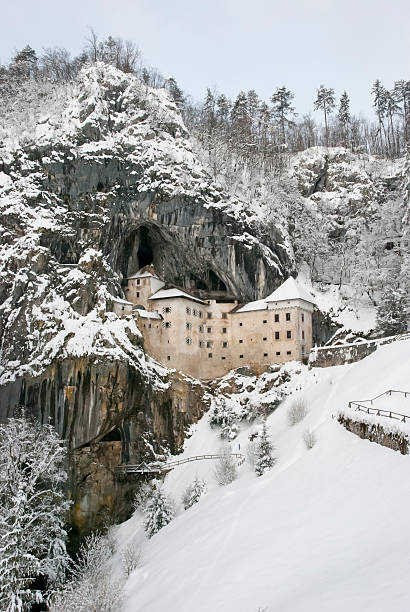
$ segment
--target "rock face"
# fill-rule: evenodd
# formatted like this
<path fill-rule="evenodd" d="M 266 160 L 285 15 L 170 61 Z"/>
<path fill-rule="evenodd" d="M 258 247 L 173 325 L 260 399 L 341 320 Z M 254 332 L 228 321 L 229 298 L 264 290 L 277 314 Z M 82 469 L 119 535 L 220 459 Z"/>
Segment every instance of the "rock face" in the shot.
<path fill-rule="evenodd" d="M 0 134 L 0 334 L 0 418 L 5 418 L 17 405 L 24 405 L 45 423 L 49 418 L 68 443 L 72 459 L 70 492 L 73 498 L 73 522 L 82 532 L 99 523 L 106 511 L 124 519 L 129 511 L 133 483 L 116 479 L 115 467 L 122 461 L 136 462 L 180 448 L 188 425 L 199 419 L 207 405 L 201 385 L 171 373 L 145 357 L 141 336 L 132 317 L 121 319 L 109 311 L 112 297 L 123 297 L 121 279 L 152 262 L 164 280 L 189 288 L 227 290 L 247 300 L 269 293 L 292 268 L 292 255 L 278 229 L 266 235 L 241 202 L 231 197 L 215 184 L 196 158 L 180 115 L 166 91 L 149 89 L 136 78 L 102 64 L 84 69 L 75 84 L 55 87 L 48 107 L 40 91 L 28 102 L 19 99 L 10 109 L 8 129 Z"/>

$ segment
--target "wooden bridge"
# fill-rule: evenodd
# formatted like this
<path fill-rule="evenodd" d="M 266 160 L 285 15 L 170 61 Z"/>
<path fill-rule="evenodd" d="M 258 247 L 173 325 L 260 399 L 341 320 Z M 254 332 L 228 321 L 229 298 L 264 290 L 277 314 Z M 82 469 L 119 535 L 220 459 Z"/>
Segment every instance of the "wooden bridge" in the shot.
<path fill-rule="evenodd" d="M 166 463 L 167 462 L 156 462 L 135 464 L 124 464 L 117 467 L 117 471 L 122 473 L 149 474 L 157 474 L 166 473 L 178 466 L 195 461 L 210 460 L 215 460 L 225 456 L 222 454 L 209 454 L 205 455 L 200 455 L 186 458 Z M 244 455 L 240 453 L 229 453 L 228 456 L 236 458 L 238 461 L 238 465 L 242 465 L 244 463 L 245 459 Z"/>
<path fill-rule="evenodd" d="M 388 390 L 383 393 L 369 400 L 351 401 L 349 403 L 349 408 L 355 408 L 356 410 L 375 415 L 402 421 L 403 422 L 410 422 L 410 415 L 402 414 L 389 410 L 377 408 L 373 406 L 373 402 L 384 396 L 391 396 L 394 394 L 399 394 L 409 399 L 409 409 L 410 407 L 410 391 Z M 364 405 L 365 402 L 371 405 Z"/>

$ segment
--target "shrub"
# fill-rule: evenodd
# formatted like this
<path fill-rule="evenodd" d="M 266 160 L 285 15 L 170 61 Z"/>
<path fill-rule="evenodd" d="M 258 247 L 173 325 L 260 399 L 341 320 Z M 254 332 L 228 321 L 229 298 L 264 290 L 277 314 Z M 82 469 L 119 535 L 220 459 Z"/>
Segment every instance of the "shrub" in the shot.
<path fill-rule="evenodd" d="M 317 440 L 314 431 L 310 429 L 306 429 L 303 435 L 303 439 L 308 450 L 312 449 L 316 443 Z"/>
<path fill-rule="evenodd" d="M 308 409 L 304 398 L 298 398 L 292 402 L 288 410 L 288 422 L 291 427 L 302 421 L 308 413 Z"/>
<path fill-rule="evenodd" d="M 273 467 L 277 460 L 273 455 L 274 446 L 271 442 L 267 432 L 266 424 L 264 424 L 263 429 L 258 439 L 258 442 L 256 448 L 256 458 L 254 466 L 255 472 L 257 476 L 260 476 Z"/>
<path fill-rule="evenodd" d="M 124 547 L 120 554 L 121 558 L 122 568 L 125 579 L 136 569 L 142 565 L 142 549 L 131 542 Z"/>
<path fill-rule="evenodd" d="M 224 486 L 230 484 L 236 479 L 237 475 L 237 467 L 235 459 L 232 455 L 230 447 L 223 447 L 220 451 L 220 456 L 215 467 L 214 472 L 215 477 L 217 482 L 220 486 Z"/>
<path fill-rule="evenodd" d="M 207 490 L 206 482 L 196 477 L 194 481 L 189 486 L 186 490 L 183 496 L 183 502 L 185 511 L 199 501 L 200 497 L 206 494 Z"/>
<path fill-rule="evenodd" d="M 149 538 L 151 537 L 170 522 L 174 517 L 175 513 L 173 501 L 166 495 L 162 487 L 158 487 L 153 493 L 153 495 L 149 498 L 144 510 L 145 520 L 145 530 Z"/>

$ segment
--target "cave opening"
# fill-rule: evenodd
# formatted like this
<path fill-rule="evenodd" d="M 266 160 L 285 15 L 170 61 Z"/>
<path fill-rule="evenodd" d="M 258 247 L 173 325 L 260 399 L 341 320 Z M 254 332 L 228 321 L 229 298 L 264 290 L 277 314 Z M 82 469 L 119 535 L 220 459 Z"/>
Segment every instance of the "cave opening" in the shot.
<path fill-rule="evenodd" d="M 143 225 L 139 230 L 139 247 L 137 253 L 138 265 L 139 269 L 144 267 L 153 263 L 154 256 L 151 237 L 148 228 Z"/>
<path fill-rule="evenodd" d="M 108 442 L 121 441 L 121 434 L 119 429 L 118 428 L 114 428 L 103 437 L 100 441 L 101 442 Z"/>
<path fill-rule="evenodd" d="M 209 270 L 209 279 L 210 287 L 212 291 L 222 291 L 226 292 L 227 288 L 225 284 L 213 271 L 214 270 Z"/>

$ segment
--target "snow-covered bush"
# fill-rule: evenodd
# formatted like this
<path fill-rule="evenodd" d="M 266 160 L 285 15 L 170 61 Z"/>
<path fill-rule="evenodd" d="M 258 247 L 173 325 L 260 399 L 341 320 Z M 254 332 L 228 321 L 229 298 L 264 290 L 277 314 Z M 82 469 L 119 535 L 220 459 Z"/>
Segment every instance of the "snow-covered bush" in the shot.
<path fill-rule="evenodd" d="M 377 324 L 376 331 L 379 335 L 390 336 L 402 333 L 407 330 L 407 295 L 405 290 L 391 286 L 385 288 L 381 296 L 377 311 Z"/>
<path fill-rule="evenodd" d="M 303 435 L 303 439 L 307 449 L 309 450 L 313 448 L 316 443 L 317 439 L 316 440 L 316 435 L 313 430 L 309 429 L 305 430 L 305 431 Z"/>
<path fill-rule="evenodd" d="M 144 512 L 145 520 L 144 524 L 145 530 L 149 538 L 151 537 L 170 522 L 174 517 L 175 513 L 174 504 L 172 500 L 168 498 L 162 487 L 159 487 L 154 490 L 152 495 L 147 501 Z"/>
<path fill-rule="evenodd" d="M 220 457 L 218 459 L 214 470 L 214 474 L 217 482 L 220 486 L 224 486 L 232 483 L 236 479 L 237 475 L 237 466 L 236 462 L 235 457 L 232 456 L 230 447 L 227 446 L 220 449 L 219 453 Z"/>
<path fill-rule="evenodd" d="M 63 589 L 52 596 L 49 603 L 49 612 L 113 612 L 121 608 L 122 598 L 122 589 L 123 583 L 110 577 L 111 570 L 109 564 L 111 557 L 111 547 L 107 538 L 96 533 L 87 538 L 80 548 L 78 556 L 73 568 L 71 580 L 65 585 Z"/>
<path fill-rule="evenodd" d="M 67 481 L 65 467 L 67 451 L 53 427 L 29 420 L 24 412 L 0 425 L 0 610 L 17 611 L 29 610 L 32 604 L 42 602 L 47 591 L 59 585 L 63 580 L 69 561 L 65 543 L 67 536 L 65 528 L 66 515 L 70 505 L 66 498 L 64 487 Z M 34 582 L 41 576 L 47 588 L 42 592 Z"/>
<path fill-rule="evenodd" d="M 257 441 L 255 440 L 251 440 L 248 444 L 246 448 L 246 458 L 251 468 L 254 469 L 257 456 Z"/>
<path fill-rule="evenodd" d="M 238 433 L 238 427 L 237 422 L 238 418 L 235 412 L 228 404 L 224 398 L 219 399 L 214 401 L 209 420 L 211 425 L 219 425 L 221 428 L 221 437 L 228 440 L 234 440 Z"/>
<path fill-rule="evenodd" d="M 155 479 L 154 480 L 146 481 L 141 484 L 137 491 L 135 495 L 133 505 L 135 511 L 144 512 L 146 505 L 148 501 L 153 495 L 157 489 L 160 485 L 160 481 Z"/>
<path fill-rule="evenodd" d="M 185 492 L 183 496 L 183 500 L 184 509 L 186 510 L 191 507 L 198 502 L 201 496 L 205 495 L 207 491 L 207 487 L 206 482 L 196 477 L 192 483 L 188 487 Z"/>
<path fill-rule="evenodd" d="M 120 553 L 123 574 L 125 579 L 136 569 L 142 565 L 142 549 L 134 544 L 133 542 L 129 542 L 123 549 Z"/>
<path fill-rule="evenodd" d="M 261 434 L 259 435 L 256 450 L 256 455 L 254 467 L 257 476 L 262 476 L 265 472 L 269 470 L 273 467 L 277 460 L 273 453 L 274 447 L 268 435 L 267 430 L 266 424 L 264 424 Z"/>
<path fill-rule="evenodd" d="M 291 427 L 295 425 L 304 419 L 308 412 L 308 409 L 304 398 L 299 397 L 292 402 L 288 410 L 288 422 Z"/>

